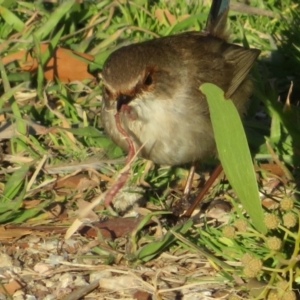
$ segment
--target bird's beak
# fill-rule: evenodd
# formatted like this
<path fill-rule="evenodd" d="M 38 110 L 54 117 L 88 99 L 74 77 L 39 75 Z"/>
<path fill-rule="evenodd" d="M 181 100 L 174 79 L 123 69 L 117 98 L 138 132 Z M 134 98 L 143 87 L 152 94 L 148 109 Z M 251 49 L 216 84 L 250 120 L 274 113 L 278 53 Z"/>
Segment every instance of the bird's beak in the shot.
<path fill-rule="evenodd" d="M 123 105 L 127 105 L 133 98 L 132 96 L 124 94 L 119 94 L 117 98 L 117 111 L 120 111 Z"/>

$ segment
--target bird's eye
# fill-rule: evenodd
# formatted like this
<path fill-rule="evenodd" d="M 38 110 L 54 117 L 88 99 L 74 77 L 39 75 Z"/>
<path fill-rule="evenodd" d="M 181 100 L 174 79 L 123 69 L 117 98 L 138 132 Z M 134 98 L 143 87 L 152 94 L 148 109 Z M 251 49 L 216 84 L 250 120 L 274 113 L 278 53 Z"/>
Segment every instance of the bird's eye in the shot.
<path fill-rule="evenodd" d="M 149 73 L 148 73 L 144 80 L 144 85 L 149 86 L 153 83 L 153 79 L 151 74 Z"/>

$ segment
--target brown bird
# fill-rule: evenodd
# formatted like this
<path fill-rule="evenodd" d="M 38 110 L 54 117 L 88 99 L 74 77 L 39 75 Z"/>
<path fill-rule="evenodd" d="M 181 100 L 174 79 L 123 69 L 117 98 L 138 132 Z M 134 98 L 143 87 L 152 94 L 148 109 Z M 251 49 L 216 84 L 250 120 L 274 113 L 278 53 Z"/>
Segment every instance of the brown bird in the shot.
<path fill-rule="evenodd" d="M 177 165 L 196 162 L 216 153 L 215 143 L 208 106 L 205 96 L 199 90 L 200 85 L 207 82 L 217 85 L 224 91 L 226 98 L 231 98 L 241 116 L 244 114 L 252 88 L 251 80 L 247 76 L 260 51 L 256 49 L 248 49 L 227 42 L 228 34 L 226 27 L 229 1 L 218 1 L 213 1 L 205 31 L 199 32 L 188 32 L 152 40 L 123 47 L 112 53 L 105 62 L 102 72 L 103 90 L 102 120 L 105 131 L 118 146 L 128 152 L 128 145 L 124 137 L 117 128 L 114 116 L 119 111 L 121 125 L 133 142 L 136 149 L 141 148 L 139 155 L 158 164 L 171 165 Z"/>

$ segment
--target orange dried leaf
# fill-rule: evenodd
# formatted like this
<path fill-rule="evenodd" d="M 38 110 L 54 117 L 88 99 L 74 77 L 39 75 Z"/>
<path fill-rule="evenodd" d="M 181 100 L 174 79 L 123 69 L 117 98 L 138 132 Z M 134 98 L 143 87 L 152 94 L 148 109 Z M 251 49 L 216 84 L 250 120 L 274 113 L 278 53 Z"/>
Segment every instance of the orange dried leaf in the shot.
<path fill-rule="evenodd" d="M 16 280 L 13 280 L 6 284 L 3 284 L 3 286 L 0 286 L 0 292 L 2 293 L 11 295 L 11 296 L 18 290 L 22 287 L 20 283 Z"/>
<path fill-rule="evenodd" d="M 74 51 L 69 49 L 61 48 L 57 47 L 52 53 L 52 57 L 48 61 L 44 69 L 44 75 L 47 81 L 53 80 L 57 77 L 60 81 L 64 82 L 68 82 L 76 80 L 93 79 L 95 77 L 88 72 L 88 64 L 75 56 L 79 56 L 88 60 L 93 61 L 95 58 L 91 55 Z M 21 50 L 19 51 L 8 55 L 2 59 L 2 63 L 5 65 L 14 61 L 18 61 L 20 65 L 21 71 L 28 71 L 33 73 L 37 70 L 38 64 L 37 59 L 31 56 L 30 52 L 26 50 Z M 40 44 L 41 53 L 43 53 L 48 49 L 49 45 L 47 44 Z"/>
<path fill-rule="evenodd" d="M 65 190 L 73 189 L 71 190 L 77 189 L 75 190 L 82 191 L 96 186 L 100 183 L 92 179 L 87 175 L 83 174 L 76 174 L 78 175 L 71 176 L 64 178 L 63 178 L 58 181 L 57 182 L 55 186 L 56 189 L 62 189 L 66 191 L 67 193 L 68 191 Z"/>

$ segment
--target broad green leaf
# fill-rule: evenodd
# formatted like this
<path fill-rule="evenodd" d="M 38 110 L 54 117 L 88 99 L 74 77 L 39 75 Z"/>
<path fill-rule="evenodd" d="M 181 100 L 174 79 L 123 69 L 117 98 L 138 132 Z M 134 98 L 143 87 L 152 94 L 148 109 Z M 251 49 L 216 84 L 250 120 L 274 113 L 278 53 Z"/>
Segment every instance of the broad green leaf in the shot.
<path fill-rule="evenodd" d="M 252 220 L 254 227 L 265 234 L 266 228 L 263 222 L 263 212 L 259 195 L 254 168 L 246 137 L 240 117 L 232 101 L 224 99 L 224 92 L 215 85 L 208 83 L 201 85 L 200 89 L 206 96 L 208 102 L 212 124 L 216 142 L 219 157 L 225 173 L 229 181 L 247 212 Z"/>

